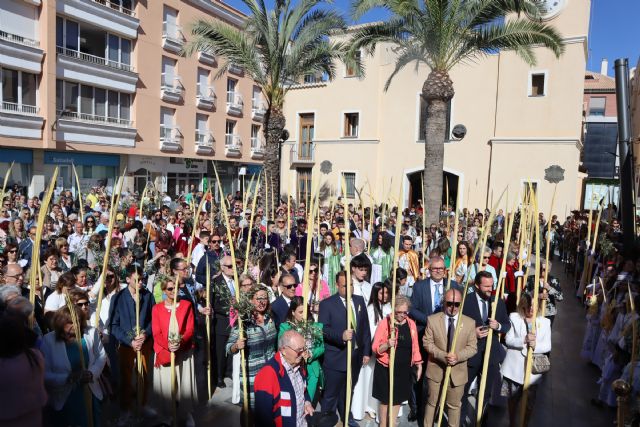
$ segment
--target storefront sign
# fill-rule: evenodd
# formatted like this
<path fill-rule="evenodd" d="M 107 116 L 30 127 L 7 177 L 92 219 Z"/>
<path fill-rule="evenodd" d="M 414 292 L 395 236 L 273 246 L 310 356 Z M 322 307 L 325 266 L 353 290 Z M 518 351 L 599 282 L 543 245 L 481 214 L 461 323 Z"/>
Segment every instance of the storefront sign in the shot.
<path fill-rule="evenodd" d="M 117 155 L 90 153 L 72 153 L 66 152 L 44 151 L 44 164 L 61 165 L 70 165 L 74 164 L 77 166 L 104 166 L 119 167 L 120 163 L 120 156 Z"/>

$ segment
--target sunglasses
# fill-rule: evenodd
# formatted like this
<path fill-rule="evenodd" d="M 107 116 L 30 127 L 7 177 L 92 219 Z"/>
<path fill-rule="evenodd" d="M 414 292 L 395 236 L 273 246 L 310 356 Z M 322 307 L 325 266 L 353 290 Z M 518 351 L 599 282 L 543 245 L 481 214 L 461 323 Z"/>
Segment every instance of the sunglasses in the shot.
<path fill-rule="evenodd" d="M 79 302 L 75 304 L 80 307 L 84 307 L 89 306 L 89 302 Z"/>
<path fill-rule="evenodd" d="M 214 239 L 216 240 L 211 240 L 211 243 L 215 244 L 217 243 L 219 244 L 221 240 L 219 239 Z"/>
<path fill-rule="evenodd" d="M 287 289 L 291 290 L 289 289 L 293 289 L 297 286 L 296 284 L 292 284 L 290 285 L 282 285 L 283 288 Z"/>
<path fill-rule="evenodd" d="M 317 273 L 318 269 L 316 268 L 310 268 L 309 271 L 310 274 L 314 274 Z"/>
<path fill-rule="evenodd" d="M 170 292 L 174 291 L 175 287 L 167 287 L 165 290 L 168 292 Z"/>
<path fill-rule="evenodd" d="M 234 267 L 233 266 L 232 264 L 227 264 L 229 265 L 226 264 L 222 264 L 222 266 L 230 269 Z"/>
<path fill-rule="evenodd" d="M 460 307 L 461 303 L 462 302 L 456 302 L 446 301 L 445 303 L 447 307 Z"/>
<path fill-rule="evenodd" d="M 7 251 L 9 253 L 16 253 L 17 251 L 18 250 L 15 249 Z"/>

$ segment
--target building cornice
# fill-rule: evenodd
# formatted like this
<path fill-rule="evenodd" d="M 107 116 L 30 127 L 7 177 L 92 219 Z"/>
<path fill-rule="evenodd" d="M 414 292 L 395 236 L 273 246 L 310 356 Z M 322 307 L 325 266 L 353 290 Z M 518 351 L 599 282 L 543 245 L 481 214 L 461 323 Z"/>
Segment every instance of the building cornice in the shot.
<path fill-rule="evenodd" d="M 575 145 L 578 149 L 582 149 L 582 143 L 579 138 L 569 137 L 496 137 L 489 140 L 490 145 L 496 144 L 501 145 Z"/>
<path fill-rule="evenodd" d="M 240 26 L 244 25 L 246 16 L 239 11 L 234 12 L 210 0 L 189 0 L 187 1 L 214 15 L 230 23 L 235 25 Z"/>

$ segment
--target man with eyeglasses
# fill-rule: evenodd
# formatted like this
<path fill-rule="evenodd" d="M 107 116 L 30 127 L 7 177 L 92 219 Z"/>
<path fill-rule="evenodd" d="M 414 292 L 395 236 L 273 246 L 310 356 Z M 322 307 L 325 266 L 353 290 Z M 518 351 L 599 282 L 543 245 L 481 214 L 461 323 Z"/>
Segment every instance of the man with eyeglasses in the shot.
<path fill-rule="evenodd" d="M 454 281 L 445 278 L 446 271 L 444 259 L 440 257 L 434 257 L 430 259 L 429 268 L 430 277 L 424 280 L 419 281 L 414 284 L 411 299 L 410 317 L 416 322 L 420 341 L 422 340 L 428 323 L 428 317 L 435 313 L 442 311 L 445 292 L 449 287 L 460 290 L 459 285 Z M 410 412 L 409 416 L 410 420 L 417 420 L 419 425 L 422 425 L 424 418 L 424 410 L 427 398 L 426 394 L 427 390 L 423 378 L 418 378 L 414 387 L 414 393 L 410 402 Z M 423 360 L 427 360 L 428 356 L 422 347 L 421 349 Z"/>
<path fill-rule="evenodd" d="M 352 393 L 357 384 L 361 367 L 367 364 L 371 355 L 371 339 L 368 314 L 364 300 L 361 296 L 352 294 L 351 307 L 347 308 L 347 283 L 345 271 L 339 271 L 336 276 L 336 286 L 339 292 L 320 302 L 319 315 L 318 321 L 323 325 L 323 333 L 325 341 L 325 352 L 323 366 L 323 370 L 325 374 L 326 385 L 320 404 L 323 413 L 334 414 L 337 409 L 343 424 L 352 427 L 358 426 L 351 413 L 345 416 L 347 370 L 347 343 L 351 340 L 352 362 L 351 370 L 352 378 Z M 352 325 L 348 325 L 347 310 L 351 310 Z"/>
<path fill-rule="evenodd" d="M 424 422 L 424 426 L 433 426 L 435 412 L 440 394 L 446 368 L 451 365 L 451 375 L 446 398 L 446 403 L 448 423 L 449 427 L 458 427 L 460 418 L 461 402 L 468 377 L 467 360 L 477 353 L 477 340 L 474 320 L 460 313 L 462 294 L 458 289 L 449 289 L 444 295 L 444 311 L 429 316 L 423 340 L 423 345 L 428 355 L 426 374 L 428 389 L 428 396 Z M 453 340 L 457 324 L 460 323 L 459 332 L 455 347 L 453 349 Z"/>
<path fill-rule="evenodd" d="M 18 264 L 7 264 L 3 269 L 4 284 L 19 287 L 23 287 L 24 275 L 24 271 L 22 267 Z"/>
<path fill-rule="evenodd" d="M 291 300 L 296 294 L 296 290 L 298 283 L 295 277 L 290 274 L 281 274 L 279 281 L 280 295 L 274 301 L 271 306 L 272 317 L 277 330 L 279 330 L 280 324 L 286 321 L 287 313 L 288 313 Z"/>
<path fill-rule="evenodd" d="M 307 423 L 306 416 L 315 413 L 306 389 L 306 382 L 307 374 L 303 364 L 307 350 L 304 337 L 295 330 L 288 330 L 278 339 L 278 351 L 260 370 L 256 376 L 254 383 L 255 402 L 254 407 L 254 420 L 263 420 L 256 425 L 276 425 L 284 427 L 305 427 Z"/>
<path fill-rule="evenodd" d="M 479 271 L 475 277 L 473 290 L 466 296 L 462 313 L 474 320 L 478 351 L 468 362 L 468 382 L 465 388 L 465 396 L 469 394 L 471 384 L 475 378 L 482 374 L 483 363 L 485 352 L 490 351 L 484 402 L 489 402 L 489 395 L 493 387 L 494 380 L 500 377 L 500 366 L 506 355 L 505 350 L 496 335 L 492 341 L 490 349 L 486 349 L 489 327 L 494 333 L 506 334 L 511 326 L 505 303 L 501 298 L 497 298 L 497 305 L 495 318 L 491 318 L 492 307 L 497 296 L 492 296 L 494 288 L 493 276 L 487 271 Z M 483 427 L 492 425 L 489 421 L 491 411 L 486 411 L 482 423 Z M 468 414 L 473 417 L 469 410 L 468 399 L 464 399 L 463 415 Z"/>
<path fill-rule="evenodd" d="M 234 278 L 233 262 L 231 256 L 225 254 L 220 261 L 220 268 L 221 274 L 215 277 L 211 283 L 211 300 L 213 303 L 213 318 L 209 321 L 213 321 L 215 337 L 213 350 L 216 358 L 216 362 L 215 377 L 212 381 L 217 384 L 217 388 L 226 388 L 224 380 L 227 375 L 227 367 L 231 365 L 230 360 L 231 356 L 226 354 L 226 345 L 233 325 L 230 320 L 230 309 L 232 301 L 237 299 Z"/>
<path fill-rule="evenodd" d="M 21 241 L 18 248 L 18 257 L 20 265 L 25 269 L 29 269 L 31 262 L 33 250 L 35 246 L 35 242 L 37 231 L 37 227 L 33 226 L 28 229 L 28 238 Z"/>

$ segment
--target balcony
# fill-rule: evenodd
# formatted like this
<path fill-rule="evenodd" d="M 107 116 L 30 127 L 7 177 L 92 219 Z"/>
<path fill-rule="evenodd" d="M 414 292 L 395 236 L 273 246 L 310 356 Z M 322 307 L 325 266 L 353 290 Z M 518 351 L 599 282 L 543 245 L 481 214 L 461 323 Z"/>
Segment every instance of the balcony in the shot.
<path fill-rule="evenodd" d="M 177 25 L 164 22 L 163 25 L 162 46 L 164 49 L 177 54 L 181 53 L 181 52 L 186 40 L 182 32 L 181 27 Z"/>
<path fill-rule="evenodd" d="M 256 160 L 260 160 L 264 159 L 266 151 L 265 150 L 265 145 L 263 137 L 251 137 L 251 158 Z"/>
<path fill-rule="evenodd" d="M 134 147 L 137 131 L 133 126 L 133 122 L 127 119 L 95 115 L 65 110 L 56 112 L 58 119 L 55 124 L 56 134 L 56 140 L 61 141 L 114 146 Z"/>
<path fill-rule="evenodd" d="M 36 139 L 41 139 L 42 133 L 43 118 L 38 115 L 40 109 L 35 106 L 5 102 L 0 105 L 0 136 Z"/>
<path fill-rule="evenodd" d="M 12 68 L 19 69 L 39 74 L 41 71 L 42 60 L 44 52 L 40 49 L 38 41 L 0 30 L 0 64 Z"/>
<path fill-rule="evenodd" d="M 241 95 L 237 92 L 233 91 L 229 91 L 227 94 L 227 109 L 226 107 L 227 114 L 239 117 L 241 117 L 243 113 L 243 100 Z"/>
<path fill-rule="evenodd" d="M 66 48 L 61 46 L 57 46 L 57 73 L 58 77 L 81 82 L 92 85 L 100 86 L 128 93 L 135 93 L 138 77 L 132 65 L 110 60 L 105 58 Z"/>
<path fill-rule="evenodd" d="M 255 102 L 253 102 L 252 111 L 252 120 L 262 122 L 266 113 L 266 108 L 263 104 Z"/>
<path fill-rule="evenodd" d="M 196 131 L 195 136 L 196 154 L 213 154 L 214 150 L 214 139 L 212 134 L 208 131 Z"/>
<path fill-rule="evenodd" d="M 240 76 L 242 76 L 244 73 L 244 69 L 239 66 L 233 63 L 230 63 L 227 69 L 228 72 L 235 75 Z"/>
<path fill-rule="evenodd" d="M 182 150 L 182 145 L 183 135 L 178 127 L 162 126 L 160 128 L 160 149 L 163 151 L 172 151 L 174 152 Z"/>
<path fill-rule="evenodd" d="M 196 97 L 196 106 L 199 108 L 209 110 L 213 110 L 215 106 L 216 102 L 216 96 L 213 87 L 207 87 L 198 87 L 198 93 Z"/>
<path fill-rule="evenodd" d="M 315 149 L 315 146 L 312 142 L 311 144 L 304 144 L 300 146 L 296 145 L 292 145 L 290 152 L 290 161 L 292 167 L 301 166 L 312 166 L 315 162 L 315 157 L 314 153 Z"/>
<path fill-rule="evenodd" d="M 115 2 L 107 0 L 56 0 L 56 12 L 60 15 L 64 15 L 70 18 L 84 22 L 88 22 L 112 33 L 128 38 L 133 39 L 137 38 L 137 34 L 139 25 L 139 20 L 135 15 L 134 11 L 126 8 Z"/>
<path fill-rule="evenodd" d="M 225 155 L 228 157 L 241 157 L 241 152 L 242 144 L 239 135 L 235 134 L 225 134 Z"/>
<path fill-rule="evenodd" d="M 183 98 L 184 89 L 182 85 L 180 77 L 176 76 L 172 78 L 163 76 L 163 81 L 161 87 L 161 99 L 168 102 L 177 103 L 181 102 Z"/>
<path fill-rule="evenodd" d="M 211 53 L 202 51 L 198 51 L 198 60 L 202 63 L 213 66 L 216 64 L 216 60 L 215 56 Z"/>

